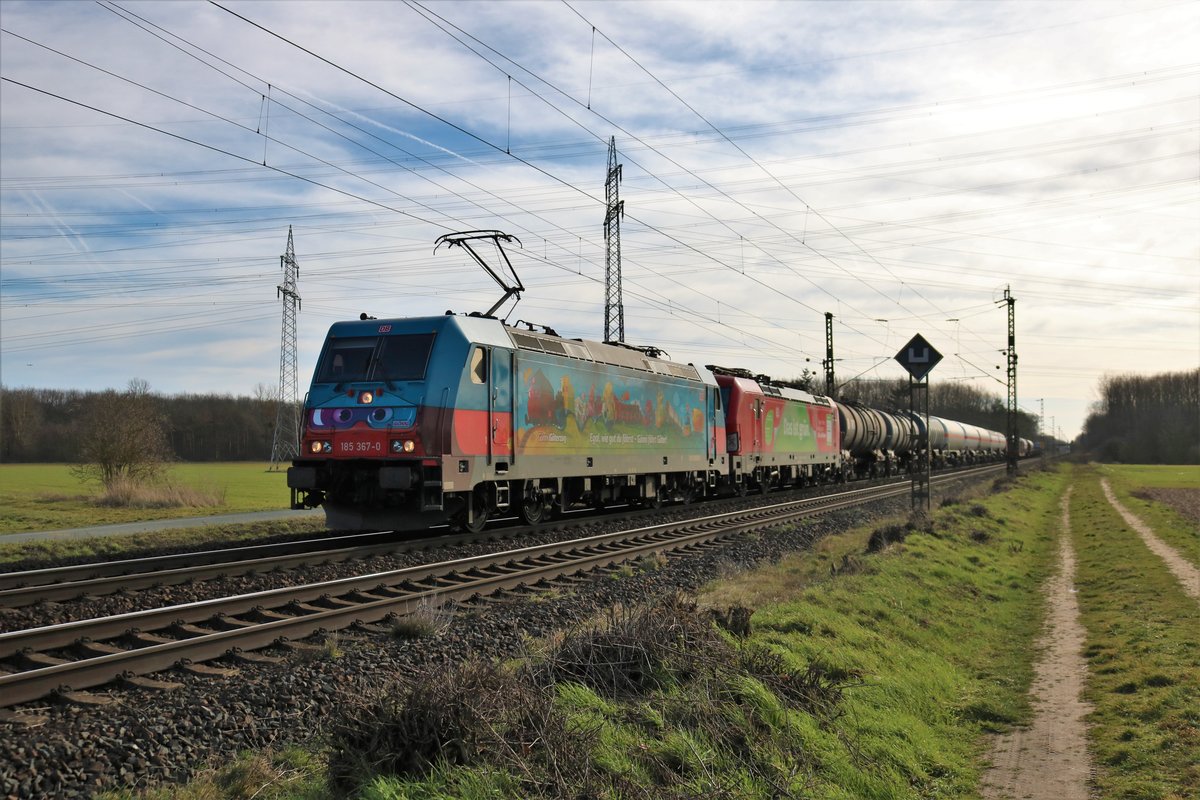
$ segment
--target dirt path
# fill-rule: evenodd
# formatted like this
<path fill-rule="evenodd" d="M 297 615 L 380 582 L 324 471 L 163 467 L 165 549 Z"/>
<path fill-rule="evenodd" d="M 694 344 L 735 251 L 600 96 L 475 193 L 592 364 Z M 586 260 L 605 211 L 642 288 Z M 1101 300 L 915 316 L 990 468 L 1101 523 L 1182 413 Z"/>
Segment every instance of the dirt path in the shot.
<path fill-rule="evenodd" d="M 1139 534 L 1150 550 L 1160 557 L 1180 582 L 1184 591 L 1195 600 L 1200 601 L 1200 570 L 1184 558 L 1179 552 L 1156 536 L 1150 527 L 1122 505 L 1113 492 L 1107 479 L 1102 477 L 1101 485 L 1109 502 L 1121 515 L 1127 524 Z"/>
<path fill-rule="evenodd" d="M 1069 488 L 1061 501 L 1062 513 L 1059 553 L 1062 568 L 1046 584 L 1045 589 L 1050 611 L 1040 645 L 1044 650 L 1031 688 L 1035 715 L 1031 726 L 998 738 L 992 752 L 992 767 L 984 777 L 983 796 L 988 800 L 1088 800 L 1087 782 L 1091 769 L 1086 743 L 1085 717 L 1092 707 L 1081 699 L 1086 676 L 1086 663 L 1082 654 L 1086 634 L 1079 621 L 1079 608 L 1074 588 L 1075 558 L 1070 539 L 1069 499 L 1071 492 Z"/>

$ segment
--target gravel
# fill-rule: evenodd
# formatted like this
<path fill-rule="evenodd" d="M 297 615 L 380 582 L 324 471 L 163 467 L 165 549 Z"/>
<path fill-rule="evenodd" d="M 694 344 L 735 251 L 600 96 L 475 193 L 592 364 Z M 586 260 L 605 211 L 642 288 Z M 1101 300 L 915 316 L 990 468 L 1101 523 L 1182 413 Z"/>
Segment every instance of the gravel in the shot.
<path fill-rule="evenodd" d="M 790 532 L 772 531 L 692 555 L 672 555 L 663 569 L 611 579 L 599 577 L 533 600 L 517 596 L 460 608 L 445 632 L 421 639 L 403 640 L 391 636 L 345 631 L 332 635 L 329 646 L 295 652 L 268 650 L 261 653 L 283 657 L 279 665 L 238 664 L 236 677 L 204 677 L 176 670 L 153 677 L 183 684 L 170 692 L 128 687 L 99 691 L 114 701 L 104 706 L 52 703 L 19 709 L 32 724 L 11 720 L 0 722 L 0 797 L 85 798 L 103 790 L 185 781 L 196 771 L 245 750 L 314 741 L 330 709 L 342 695 L 362 695 L 423 665 L 456 663 L 473 655 L 503 659 L 522 654 L 527 641 L 593 618 L 600 608 L 649 602 L 674 591 L 692 591 L 724 573 L 774 561 L 828 533 L 864 523 L 880 515 L 907 512 L 908 497 L 903 498 L 811 520 Z M 17 610 L 3 619 L 5 626 L 17 627 L 86 611 L 90 617 L 129 609 L 131 604 L 175 602 L 216 592 L 248 591 L 297 577 L 290 572 L 158 590 L 153 601 L 149 593 Z M 523 545 L 508 539 L 384 559 L 399 566 Z M 363 570 L 364 561 L 343 565 L 324 565 L 303 570 L 305 582 Z M 528 537 L 528 544 L 554 535 L 547 533 Z M 381 567 L 374 559 L 364 566 L 372 570 Z"/>

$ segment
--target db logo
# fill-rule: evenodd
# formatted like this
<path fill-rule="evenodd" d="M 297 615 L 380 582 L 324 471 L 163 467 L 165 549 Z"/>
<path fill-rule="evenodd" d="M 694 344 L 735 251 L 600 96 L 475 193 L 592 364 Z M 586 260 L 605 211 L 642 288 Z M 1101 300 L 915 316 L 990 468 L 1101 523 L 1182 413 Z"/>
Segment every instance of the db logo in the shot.
<path fill-rule="evenodd" d="M 380 334 L 387 333 L 391 332 L 392 326 L 390 325 L 381 325 L 378 331 Z"/>

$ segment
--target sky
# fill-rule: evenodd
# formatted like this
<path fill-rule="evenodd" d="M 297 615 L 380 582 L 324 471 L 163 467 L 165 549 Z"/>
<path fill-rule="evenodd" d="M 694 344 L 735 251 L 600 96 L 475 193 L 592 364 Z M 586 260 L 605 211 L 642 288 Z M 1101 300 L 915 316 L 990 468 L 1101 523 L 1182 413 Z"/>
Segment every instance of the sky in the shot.
<path fill-rule="evenodd" d="M 262 394 L 280 384 L 282 259 L 291 229 L 299 272 L 298 369 L 302 396 L 330 324 L 365 313 L 382 318 L 488 310 L 503 292 L 461 248 L 433 247 L 441 234 L 487 228 L 517 237 L 506 249 L 525 291 L 496 314 L 591 340 L 604 338 L 606 181 L 610 138 L 620 164 L 622 299 L 627 343 L 658 346 L 676 361 L 740 367 L 786 379 L 823 368 L 826 313 L 832 313 L 836 379 L 905 377 L 894 356 L 918 332 L 944 356 L 929 380 L 966 382 L 1004 399 L 1009 293 L 1014 299 L 1019 404 L 1065 440 L 1077 436 L 1105 375 L 1150 374 L 1200 367 L 1200 2 L 581 2 L 0 2 L 0 383 L 9 388 L 118 389 L 139 378 L 158 393 Z"/>

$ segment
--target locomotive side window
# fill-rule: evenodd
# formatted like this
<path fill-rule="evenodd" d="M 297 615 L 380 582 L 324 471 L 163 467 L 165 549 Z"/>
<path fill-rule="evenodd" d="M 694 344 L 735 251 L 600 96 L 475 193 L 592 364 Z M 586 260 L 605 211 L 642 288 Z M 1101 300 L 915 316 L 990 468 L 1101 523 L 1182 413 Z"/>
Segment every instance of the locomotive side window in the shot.
<path fill-rule="evenodd" d="M 472 351 L 469 370 L 472 383 L 478 384 L 482 384 L 486 383 L 488 372 L 487 357 L 487 353 L 483 347 L 475 347 Z"/>
<path fill-rule="evenodd" d="M 366 379 L 377 340 L 376 337 L 354 337 L 342 339 L 332 339 L 328 344 L 318 372 L 317 381 L 328 383 L 358 381 Z"/>
<path fill-rule="evenodd" d="M 427 334 L 410 334 L 386 336 L 382 337 L 380 352 L 373 372 L 370 377 L 374 380 L 410 381 L 423 380 L 435 337 L 431 332 Z"/>

